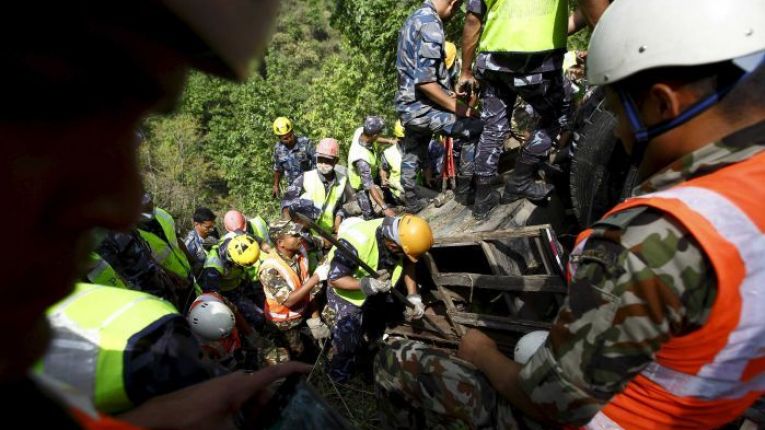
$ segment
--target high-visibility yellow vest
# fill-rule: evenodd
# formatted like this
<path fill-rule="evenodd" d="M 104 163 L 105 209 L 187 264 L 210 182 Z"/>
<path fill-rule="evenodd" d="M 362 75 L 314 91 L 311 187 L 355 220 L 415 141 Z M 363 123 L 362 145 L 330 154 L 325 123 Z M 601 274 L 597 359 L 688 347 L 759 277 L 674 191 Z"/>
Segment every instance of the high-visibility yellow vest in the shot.
<path fill-rule="evenodd" d="M 89 395 L 98 410 L 109 413 L 121 412 L 134 406 L 126 394 L 124 368 L 124 353 L 131 338 L 149 326 L 165 318 L 172 318 L 180 315 L 171 303 L 147 293 L 133 290 L 89 284 L 78 284 L 73 293 L 49 309 L 46 314 L 53 330 L 53 339 L 44 357 L 37 365 L 35 370 L 72 386 Z"/>
<path fill-rule="evenodd" d="M 164 239 L 150 232 L 139 229 L 139 233 L 147 242 L 151 249 L 152 255 L 156 262 L 164 268 L 184 279 L 188 278 L 191 271 L 191 266 L 185 254 L 179 247 L 175 229 L 175 223 L 171 215 L 161 208 L 154 208 L 154 215 L 160 225 L 167 240 Z"/>
<path fill-rule="evenodd" d="M 568 19 L 568 0 L 485 0 L 487 11 L 479 44 L 479 52 L 513 52 L 526 53 L 541 52 L 566 47 Z"/>
<path fill-rule="evenodd" d="M 324 185 L 317 170 L 312 170 L 305 173 L 303 177 L 303 187 L 304 191 L 300 198 L 307 199 L 313 202 L 314 207 L 318 208 L 321 212 L 320 218 L 316 221 L 318 225 L 328 231 L 334 231 L 335 208 L 339 201 L 344 191 L 346 184 L 346 177 L 335 170 L 335 183 L 331 187 L 329 196 L 326 195 Z"/>
<path fill-rule="evenodd" d="M 204 265 L 204 269 L 211 268 L 218 271 L 221 275 L 220 287 L 221 291 L 228 291 L 236 289 L 239 286 L 246 275 L 245 268 L 234 264 L 224 264 L 220 256 L 220 247 L 222 243 L 217 244 L 219 245 L 214 245 L 209 251 Z"/>
<path fill-rule="evenodd" d="M 248 220 L 247 232 L 258 239 L 261 243 L 265 243 L 271 246 L 271 241 L 268 232 L 269 228 L 267 223 L 261 216 L 257 216 Z"/>
<path fill-rule="evenodd" d="M 344 239 L 350 243 L 356 250 L 360 259 L 374 269 L 378 270 L 379 256 L 378 243 L 376 235 L 376 231 L 383 221 L 383 218 L 359 222 L 350 225 L 340 233 L 338 239 Z M 361 307 L 367 298 L 361 290 L 348 290 L 333 288 L 336 295 L 356 306 Z M 399 259 L 398 263 L 395 266 L 391 278 L 391 283 L 395 286 L 403 272 L 403 260 Z M 357 279 L 370 276 L 368 272 L 363 268 L 359 266 L 353 276 Z M 329 253 L 329 262 L 333 259 L 337 250 L 334 246 Z"/>
<path fill-rule="evenodd" d="M 378 161 L 373 150 L 365 148 L 358 140 L 363 132 L 363 128 L 359 128 L 355 132 L 349 152 L 348 161 L 348 175 L 351 186 L 355 190 L 361 189 L 361 178 L 357 171 L 354 163 L 359 160 L 367 162 L 370 166 L 373 178 L 377 173 Z"/>
<path fill-rule="evenodd" d="M 395 145 L 391 145 L 383 151 L 385 157 L 390 168 L 388 180 L 391 193 L 398 198 L 401 198 L 404 192 L 403 186 L 401 182 L 401 173 L 402 155 L 400 149 L 397 144 Z"/>
<path fill-rule="evenodd" d="M 115 271 L 113 267 L 96 252 L 91 252 L 89 256 L 92 268 L 86 275 L 87 280 L 94 284 L 100 285 L 111 286 L 121 288 L 129 288 L 127 282 Z"/>

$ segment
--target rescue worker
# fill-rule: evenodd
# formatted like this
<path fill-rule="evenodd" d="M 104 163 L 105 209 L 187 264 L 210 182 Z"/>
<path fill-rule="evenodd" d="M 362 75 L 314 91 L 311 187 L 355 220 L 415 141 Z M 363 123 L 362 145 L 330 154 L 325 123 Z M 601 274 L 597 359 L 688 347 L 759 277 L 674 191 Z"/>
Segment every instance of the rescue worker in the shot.
<path fill-rule="evenodd" d="M 513 107 L 518 96 L 531 105 L 539 117 L 539 122 L 523 149 L 502 197 L 502 203 L 508 203 L 524 197 L 536 203 L 546 198 L 553 190 L 553 185 L 536 183 L 536 172 L 545 161 L 559 132 L 567 126 L 570 107 L 569 91 L 561 70 L 566 47 L 568 18 L 568 0 L 545 0 L 531 9 L 527 2 L 515 0 L 468 0 L 463 33 L 462 69 L 458 90 L 459 94 L 466 94 L 478 89 L 477 79 L 480 84 L 481 118 L 485 123 L 475 154 L 476 201 L 473 211 L 475 219 L 486 219 L 490 210 L 500 202 L 500 195 L 494 189 L 498 180 L 498 162 L 506 139 L 510 136 Z M 472 69 L 475 58 L 475 78 Z"/>
<path fill-rule="evenodd" d="M 274 133 L 279 139 L 274 148 L 273 161 L 274 176 L 272 196 L 278 199 L 281 195 L 280 181 L 283 176 L 288 186 L 300 175 L 315 168 L 314 148 L 312 142 L 306 137 L 302 136 L 298 136 L 294 133 L 292 121 L 285 117 L 278 117 L 273 124 L 273 129 Z"/>
<path fill-rule="evenodd" d="M 316 169 L 307 172 L 297 177 L 290 185 L 281 203 L 281 207 L 283 218 L 290 217 L 289 209 L 291 205 L 302 205 L 298 200 L 305 200 L 310 201 L 320 214 L 316 222 L 321 227 L 328 231 L 335 232 L 343 218 L 342 206 L 347 202 L 352 194 L 352 191 L 345 175 L 338 172 L 335 168 L 339 155 L 339 145 L 336 139 L 330 138 L 324 138 L 318 144 L 316 150 Z"/>
<path fill-rule="evenodd" d="M 309 269 L 308 253 L 303 245 L 302 226 L 289 220 L 278 220 L 271 226 L 270 235 L 275 245 L 275 250 L 265 256 L 259 270 L 259 278 L 265 293 L 265 314 L 268 327 L 278 347 L 287 349 L 290 357 L 299 357 L 305 351 L 300 332 L 300 328 L 306 315 L 310 315 L 312 300 L 321 290 L 319 283 L 319 275 L 311 276 Z"/>
<path fill-rule="evenodd" d="M 184 306 L 179 297 L 175 282 L 171 279 L 166 270 L 155 261 L 148 245 L 136 230 L 125 232 L 108 231 L 93 233 L 103 237 L 95 250 L 91 252 L 90 257 L 91 264 L 88 269 L 83 281 L 103 285 L 125 288 L 145 292 L 164 299 L 172 303 L 180 309 Z"/>
<path fill-rule="evenodd" d="M 378 162 L 374 146 L 384 127 L 384 120 L 378 116 L 367 116 L 364 121 L 363 127 L 359 127 L 353 135 L 348 157 L 348 179 L 354 191 L 364 219 L 370 220 L 376 216 L 373 206 L 379 206 L 385 216 L 395 216 L 394 212 L 385 204 L 383 192 L 375 183 L 375 179 L 378 175 Z"/>
<path fill-rule="evenodd" d="M 179 97 L 186 74 L 192 66 L 224 77 L 244 79 L 251 59 L 264 45 L 278 2 L 230 0 L 225 8 L 211 2 L 163 1 L 137 2 L 96 2 L 76 0 L 72 2 L 39 4 L 20 2 L 7 5 L 0 32 L 7 43 L 4 47 L 0 134 L 6 144 L 0 162 L 0 177 L 5 194 L 18 210 L 8 211 L 6 239 L 15 246 L 3 247 L 2 260 L 7 262 L 0 285 L 4 294 L 13 295 L 13 311 L 0 314 L 1 325 L 0 384 L 5 419 L 22 427 L 71 429 L 216 428 L 230 424 L 247 401 L 267 395 L 266 387 L 272 382 L 307 367 L 296 363 L 253 373 L 238 372 L 151 399 L 117 419 L 97 413 L 75 389 L 65 389 L 51 377 L 30 376 L 28 369 L 46 350 L 51 332 L 44 311 L 69 294 L 92 244 L 89 233 L 95 228 L 126 231 L 134 227 L 140 213 L 141 189 L 135 128 L 150 113 L 167 112 Z M 247 416 L 258 411 L 258 403 L 252 401 L 243 413 Z M 32 254 L 36 258 L 17 258 Z"/>
<path fill-rule="evenodd" d="M 154 206 L 152 196 L 146 192 L 143 197 L 143 212 L 138 224 L 138 232 L 148 245 L 156 262 L 163 267 L 174 282 L 179 294 L 190 291 L 194 281 L 190 260 L 190 256 L 184 244 L 177 236 L 173 217 L 165 210 Z"/>
<path fill-rule="evenodd" d="M 380 159 L 380 169 L 381 187 L 385 193 L 387 190 L 386 197 L 389 203 L 396 206 L 404 204 L 404 189 L 401 180 L 402 152 L 400 146 L 401 139 L 405 137 L 405 131 L 399 119 L 394 126 L 394 135 L 397 139 L 396 143 L 389 146 L 382 152 Z"/>
<path fill-rule="evenodd" d="M 258 368 L 256 341 L 255 332 L 237 310 L 236 306 L 219 293 L 210 292 L 199 295 L 191 305 L 187 317 L 192 332 L 199 341 L 207 359 L 219 364 L 230 370 L 241 369 L 253 370 Z"/>
<path fill-rule="evenodd" d="M 260 247 L 254 239 L 241 231 L 228 233 L 221 242 L 210 250 L 200 278 L 200 284 L 203 292 L 217 292 L 233 303 L 248 323 L 254 328 L 260 327 L 263 323 L 262 308 L 259 304 L 258 289 L 248 268 L 258 263 L 260 255 Z"/>
<path fill-rule="evenodd" d="M 270 252 L 273 244 L 269 236 L 269 227 L 267 222 L 261 216 L 257 215 L 255 217 L 247 219 L 246 232 L 255 238 L 260 243 L 261 249 L 265 252 Z"/>
<path fill-rule="evenodd" d="M 400 217 L 387 217 L 350 224 L 339 235 L 339 241 L 353 256 L 344 251 L 333 248 L 327 258 L 330 263 L 328 277 L 330 287 L 327 293 L 327 304 L 322 315 L 331 328 L 331 347 L 328 368 L 329 377 L 338 382 L 345 382 L 354 375 L 358 358 L 365 346 L 363 339 L 365 329 L 370 327 L 373 322 L 364 320 L 364 314 L 370 312 L 368 298 L 377 294 L 388 292 L 403 277 L 408 299 L 414 306 L 405 310 L 407 319 L 420 319 L 424 313 L 425 308 L 417 289 L 415 273 L 415 264 L 420 256 L 429 250 L 433 242 L 432 230 L 423 218 L 408 214 Z M 378 272 L 379 277 L 374 277 L 359 266 L 356 257 Z M 377 339 L 369 339 L 370 344 Z"/>
<path fill-rule="evenodd" d="M 124 412 L 157 395 L 165 394 L 208 379 L 222 371 L 202 361 L 200 345 L 191 334 L 185 320 L 170 303 L 143 292 L 90 284 L 78 284 L 72 293 L 48 310 L 48 319 L 52 329 L 52 343 L 35 370 L 79 389 L 89 396 L 97 410 L 108 413 Z"/>
<path fill-rule="evenodd" d="M 645 1 L 615 0 L 602 16 L 590 40 L 587 71 L 590 82 L 607 87 L 607 103 L 618 119 L 616 133 L 638 167 L 642 183 L 633 190 L 633 197 L 618 205 L 580 236 L 570 258 L 568 295 L 544 343 L 522 367 L 498 351 L 494 342 L 478 330 L 470 330 L 461 341 L 458 354 L 481 372 L 454 361 L 437 371 L 442 362 L 418 344 L 398 343 L 378 360 L 378 381 L 386 398 L 397 397 L 393 403 L 413 408 L 442 409 L 452 424 L 456 418 L 473 427 L 502 427 L 497 417 L 510 417 L 508 406 L 548 427 L 564 426 L 591 429 L 717 429 L 741 415 L 765 391 L 762 312 L 763 234 L 765 207 L 765 38 L 765 2 L 754 0 L 724 3 L 713 0 Z M 397 425 L 409 420 L 399 408 Z M 461 388 L 460 394 L 444 386 L 444 381 Z"/>
<path fill-rule="evenodd" d="M 209 208 L 203 207 L 198 207 L 193 214 L 193 229 L 188 232 L 184 240 L 184 243 L 189 253 L 193 258 L 191 262 L 194 267 L 194 273 L 198 274 L 206 259 L 207 250 L 210 248 L 206 246 L 205 240 L 212 235 L 214 237 L 216 216 Z"/>
<path fill-rule="evenodd" d="M 477 113 L 454 92 L 445 62 L 443 22 L 448 21 L 460 6 L 462 0 L 427 0 L 405 22 L 398 36 L 396 67 L 398 75 L 398 87 L 395 99 L 396 111 L 407 132 L 401 145 L 403 153 L 402 168 L 402 182 L 405 192 L 407 211 L 413 213 L 420 212 L 426 205 L 428 201 L 416 192 L 416 177 L 426 159 L 428 144 L 434 132 L 455 138 L 455 153 L 461 153 L 460 168 L 463 178 L 472 175 L 472 159 L 473 149 L 483 127 Z M 470 194 L 470 184 L 461 188 L 460 199 Z"/>

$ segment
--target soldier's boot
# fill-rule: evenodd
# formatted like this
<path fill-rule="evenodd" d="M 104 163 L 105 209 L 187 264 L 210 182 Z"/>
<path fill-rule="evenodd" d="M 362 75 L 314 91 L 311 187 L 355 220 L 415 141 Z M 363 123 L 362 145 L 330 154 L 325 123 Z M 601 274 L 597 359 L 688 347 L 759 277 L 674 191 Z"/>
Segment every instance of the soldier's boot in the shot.
<path fill-rule="evenodd" d="M 496 178 L 493 176 L 483 177 L 485 176 L 476 176 L 476 192 L 475 203 L 473 207 L 473 215 L 476 220 L 483 220 L 487 219 L 490 212 L 493 208 L 499 204 L 500 200 L 500 195 L 495 188 Z"/>
<path fill-rule="evenodd" d="M 501 200 L 502 204 L 510 203 L 520 199 L 525 198 L 533 202 L 539 202 L 545 199 L 554 190 L 554 186 L 549 184 L 536 182 L 536 173 L 539 166 L 544 162 L 543 158 L 529 155 L 530 154 L 523 154 L 518 161 L 511 177 L 506 184 L 504 190 Z"/>
<path fill-rule="evenodd" d="M 473 205 L 475 201 L 475 195 L 473 187 L 472 188 L 473 175 L 458 175 L 456 179 L 455 200 L 459 203 L 465 206 Z"/>
<path fill-rule="evenodd" d="M 406 201 L 405 212 L 412 214 L 416 214 L 424 209 L 428 204 L 428 200 L 423 198 L 416 197 L 412 198 L 407 198 Z"/>

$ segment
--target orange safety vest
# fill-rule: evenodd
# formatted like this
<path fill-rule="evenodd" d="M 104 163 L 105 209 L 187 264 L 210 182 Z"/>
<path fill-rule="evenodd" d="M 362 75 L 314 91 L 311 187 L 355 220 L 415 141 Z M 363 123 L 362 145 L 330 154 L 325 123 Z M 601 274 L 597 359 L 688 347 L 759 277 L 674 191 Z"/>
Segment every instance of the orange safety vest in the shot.
<path fill-rule="evenodd" d="M 297 273 L 274 251 L 267 255 L 260 267 L 261 272 L 270 268 L 275 269 L 287 283 L 293 292 L 296 290 L 310 277 L 309 272 L 308 257 L 304 247 L 302 245 L 298 256 L 298 263 L 301 273 Z M 269 293 L 268 289 L 264 288 L 266 298 L 265 309 L 266 318 L 272 321 L 289 321 L 301 318 L 304 311 L 309 301 L 309 297 L 305 297 L 305 299 L 289 308 L 277 302 L 273 296 Z"/>
<path fill-rule="evenodd" d="M 690 429 L 717 428 L 740 416 L 765 390 L 765 194 L 762 187 L 765 182 L 765 152 L 751 158 L 666 190 L 629 199 L 611 210 L 606 216 L 637 206 L 649 206 L 668 214 L 687 229 L 701 246 L 715 270 L 718 292 L 707 322 L 703 327 L 687 335 L 672 338 L 661 346 L 654 361 L 628 383 L 624 391 L 616 396 L 586 425 L 585 429 Z M 581 251 L 591 229 L 579 235 L 574 253 Z M 573 264 L 569 266 L 570 277 L 577 268 Z"/>

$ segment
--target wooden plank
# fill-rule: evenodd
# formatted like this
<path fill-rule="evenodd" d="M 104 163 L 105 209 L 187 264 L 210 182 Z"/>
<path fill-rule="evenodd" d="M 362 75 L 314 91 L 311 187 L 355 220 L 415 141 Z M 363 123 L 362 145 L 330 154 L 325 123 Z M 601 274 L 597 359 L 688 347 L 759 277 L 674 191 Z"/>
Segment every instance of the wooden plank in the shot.
<path fill-rule="evenodd" d="M 503 291 L 530 292 L 540 292 L 562 294 L 568 293 L 559 276 L 543 275 L 527 275 L 523 276 L 511 275 L 504 275 L 500 276 L 458 272 L 453 273 L 441 273 L 433 277 L 434 282 L 438 285 L 451 286 L 473 287 Z"/>
<path fill-rule="evenodd" d="M 492 241 L 514 239 L 525 237 L 531 237 L 540 235 L 540 230 L 549 226 L 549 224 L 519 227 L 515 228 L 484 232 L 478 232 L 462 235 L 452 235 L 444 237 L 434 237 L 434 246 L 466 244 L 466 245 L 473 244 L 486 240 L 494 240 Z"/>
<path fill-rule="evenodd" d="M 485 241 L 481 241 L 480 244 L 483 251 L 486 256 L 491 268 L 493 275 L 502 275 L 508 273 L 499 265 L 495 246 Z M 503 292 L 501 294 L 508 311 L 512 315 L 516 315 L 515 307 L 513 304 L 513 300 L 509 292 Z M 471 303 L 472 301 L 472 293 L 473 289 L 471 287 Z"/>
<path fill-rule="evenodd" d="M 454 322 L 450 316 L 452 312 L 457 312 L 451 297 L 443 286 L 438 280 L 441 276 L 433 258 L 429 252 L 424 255 L 425 260 L 437 289 L 446 307 L 449 320 L 454 331 L 461 337 L 466 333 L 466 328 Z"/>
<path fill-rule="evenodd" d="M 489 315 L 463 312 L 458 312 L 451 315 L 451 319 L 459 324 L 477 327 L 509 331 L 522 332 L 528 332 L 536 330 L 549 330 L 553 324 L 550 323 Z"/>

